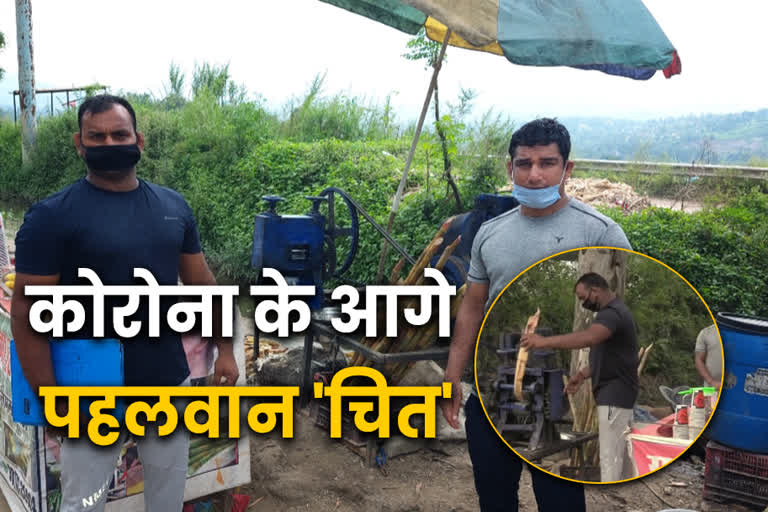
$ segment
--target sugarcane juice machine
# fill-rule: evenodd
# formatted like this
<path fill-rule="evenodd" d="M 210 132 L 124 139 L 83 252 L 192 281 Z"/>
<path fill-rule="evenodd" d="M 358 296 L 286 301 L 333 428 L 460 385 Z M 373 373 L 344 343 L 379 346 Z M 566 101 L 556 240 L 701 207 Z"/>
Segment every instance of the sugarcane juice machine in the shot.
<path fill-rule="evenodd" d="M 358 251 L 361 215 L 410 265 L 417 263 L 357 202 L 341 189 L 329 187 L 316 196 L 306 197 L 311 203 L 311 211 L 302 215 L 284 215 L 278 212 L 278 203 L 284 199 L 277 196 L 263 196 L 269 210 L 255 216 L 251 265 L 259 272 L 264 268 L 277 268 L 289 284 L 314 285 L 317 292 L 308 302 L 313 314 L 311 323 L 305 337 L 302 405 L 307 403 L 312 380 L 312 347 L 316 337 L 321 336 L 330 339 L 331 343 L 359 352 L 376 366 L 421 360 L 446 360 L 448 355 L 448 347 L 436 347 L 425 350 L 393 353 L 379 352 L 349 337 L 338 334 L 331 326 L 330 317 L 335 311 L 325 300 L 323 285 L 331 279 L 357 285 L 364 294 L 363 284 L 349 282 L 343 275 L 351 266 Z M 476 197 L 473 211 L 455 217 L 431 263 L 435 264 L 445 248 L 460 235 L 461 241 L 442 271 L 449 283 L 458 287 L 464 284 L 469 265 L 472 242 L 477 231 L 483 222 L 517 206 L 517 201 L 509 195 L 482 194 Z M 339 203 L 349 219 L 342 228 L 337 222 L 341 216 L 337 214 Z M 258 356 L 258 336 L 255 336 L 254 354 Z M 323 215 L 321 207 L 328 213 Z"/>
<path fill-rule="evenodd" d="M 534 460 L 570 448 L 579 448 L 584 442 L 597 437 L 597 433 L 573 433 L 564 426 L 571 423 L 565 418 L 569 407 L 564 387 L 564 371 L 558 361 L 556 351 L 543 349 L 530 351 L 522 379 L 522 400 L 518 400 L 514 392 L 517 360 L 519 349 L 520 333 L 500 333 L 497 353 L 501 360 L 492 388 L 495 392 L 496 418 L 496 430 L 528 460 Z M 553 333 L 550 328 L 538 328 L 536 333 L 547 337 Z"/>
<path fill-rule="evenodd" d="M 316 291 L 315 295 L 306 299 L 312 313 L 312 320 L 305 334 L 303 379 L 301 398 L 301 404 L 306 405 L 310 396 L 313 373 L 312 355 L 314 342 L 321 336 L 330 340 L 334 350 L 342 346 L 360 352 L 376 365 L 427 359 L 438 360 L 447 358 L 447 350 L 443 348 L 394 354 L 380 353 L 349 337 L 338 335 L 329 323 L 336 310 L 327 303 L 323 286 L 331 278 L 356 285 L 363 294 L 363 284 L 347 281 L 343 275 L 351 266 L 358 251 L 360 225 L 359 216 L 363 216 L 396 251 L 412 265 L 416 261 L 353 199 L 343 190 L 331 187 L 324 190 L 317 196 L 306 197 L 311 203 L 311 211 L 302 215 L 284 215 L 277 212 L 277 204 L 285 199 L 278 196 L 265 196 L 261 198 L 268 203 L 268 210 L 255 216 L 251 264 L 260 274 L 263 268 L 273 268 L 279 271 L 290 285 L 313 285 Z M 337 224 L 336 205 L 337 197 L 346 208 L 348 220 L 342 228 Z M 258 355 L 258 336 L 254 337 L 254 355 Z M 341 245 L 347 251 L 340 256 L 337 250 Z M 327 205 L 327 214 L 321 213 L 321 205 Z M 338 243 L 341 238 L 345 243 Z"/>

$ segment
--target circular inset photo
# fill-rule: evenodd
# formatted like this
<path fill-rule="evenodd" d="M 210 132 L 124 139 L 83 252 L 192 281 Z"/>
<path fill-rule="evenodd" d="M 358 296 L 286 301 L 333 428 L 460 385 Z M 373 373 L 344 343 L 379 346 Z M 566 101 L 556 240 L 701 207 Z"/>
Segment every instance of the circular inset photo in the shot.
<path fill-rule="evenodd" d="M 585 483 L 619 482 L 641 477 L 671 463 L 699 438 L 717 404 L 723 376 L 723 350 L 715 319 L 697 291 L 673 269 L 650 257 L 632 251 L 610 248 L 583 248 L 554 255 L 530 267 L 509 284 L 492 305 L 483 322 L 475 353 L 475 381 L 485 413 L 504 443 L 529 462 L 550 474 Z"/>

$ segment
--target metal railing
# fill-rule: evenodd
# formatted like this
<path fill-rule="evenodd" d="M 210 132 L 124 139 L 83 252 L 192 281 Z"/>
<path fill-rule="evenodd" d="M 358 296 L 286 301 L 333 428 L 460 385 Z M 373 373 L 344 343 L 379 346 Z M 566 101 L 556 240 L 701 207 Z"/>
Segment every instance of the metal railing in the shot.
<path fill-rule="evenodd" d="M 755 167 L 739 165 L 717 165 L 693 163 L 682 163 L 635 161 L 611 160 L 572 158 L 577 172 L 592 171 L 615 172 L 637 172 L 643 174 L 668 174 L 682 176 L 715 177 L 768 180 L 768 167 Z M 459 154 L 459 158 L 476 159 L 485 158 L 498 161 L 501 166 L 510 156 L 506 155 L 485 155 Z"/>
<path fill-rule="evenodd" d="M 749 179 L 768 180 L 768 168 L 741 166 L 692 164 L 672 163 L 622 161 L 587 159 L 573 159 L 576 171 L 636 172 L 643 174 L 667 174 L 683 176 L 690 176 L 723 177 Z"/>

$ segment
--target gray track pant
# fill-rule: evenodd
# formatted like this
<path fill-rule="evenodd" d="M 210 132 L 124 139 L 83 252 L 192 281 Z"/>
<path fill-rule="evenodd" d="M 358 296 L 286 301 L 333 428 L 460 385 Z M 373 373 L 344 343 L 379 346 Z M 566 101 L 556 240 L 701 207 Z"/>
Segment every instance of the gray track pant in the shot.
<path fill-rule="evenodd" d="M 128 436 L 127 431 L 118 441 L 109 446 L 97 446 L 85 435 L 77 439 L 64 439 L 60 453 L 62 502 L 60 512 L 78 512 L 105 511 L 107 493 L 122 447 Z M 139 458 L 143 467 L 145 511 L 150 512 L 181 512 L 188 464 L 189 434 L 181 420 L 174 434 L 159 438 L 153 424 L 148 424 L 145 437 L 136 436 Z M 181 385 L 189 385 L 187 380 Z"/>

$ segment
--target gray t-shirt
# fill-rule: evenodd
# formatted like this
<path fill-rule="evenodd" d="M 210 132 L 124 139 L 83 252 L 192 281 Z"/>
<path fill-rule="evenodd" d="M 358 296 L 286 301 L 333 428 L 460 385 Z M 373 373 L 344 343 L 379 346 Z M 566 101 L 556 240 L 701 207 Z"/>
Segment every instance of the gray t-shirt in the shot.
<path fill-rule="evenodd" d="M 632 409 L 637 398 L 639 387 L 637 371 L 639 361 L 638 356 L 639 349 L 634 320 L 631 312 L 620 298 L 615 298 L 598 312 L 593 322 L 604 326 L 611 331 L 611 336 L 605 341 L 592 347 L 589 354 L 593 391 L 597 405 L 611 405 L 626 409 Z"/>
<path fill-rule="evenodd" d="M 566 206 L 551 215 L 543 217 L 531 217 L 523 215 L 519 206 L 482 224 L 473 242 L 468 281 L 489 284 L 489 295 L 485 310 L 490 307 L 497 295 L 519 274 L 532 265 L 543 259 L 559 252 L 582 247 L 603 246 L 631 249 L 629 242 L 618 224 L 593 208 L 575 199 L 571 198 Z"/>
<path fill-rule="evenodd" d="M 696 352 L 706 352 L 705 365 L 709 373 L 715 380 L 720 381 L 722 377 L 722 370 L 723 364 L 721 342 L 715 325 L 714 324 L 701 330 L 697 337 L 695 348 Z M 706 387 L 710 384 L 705 383 Z"/>

